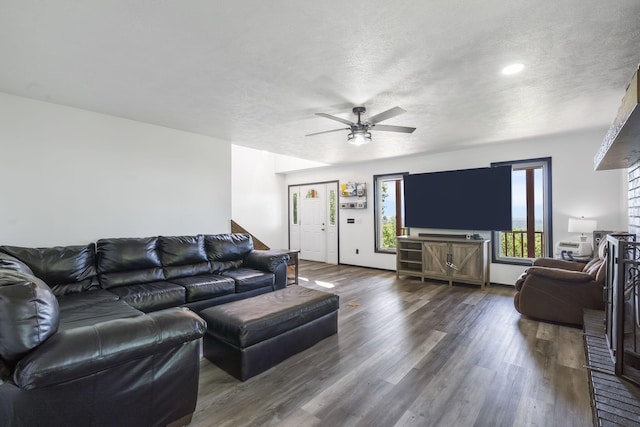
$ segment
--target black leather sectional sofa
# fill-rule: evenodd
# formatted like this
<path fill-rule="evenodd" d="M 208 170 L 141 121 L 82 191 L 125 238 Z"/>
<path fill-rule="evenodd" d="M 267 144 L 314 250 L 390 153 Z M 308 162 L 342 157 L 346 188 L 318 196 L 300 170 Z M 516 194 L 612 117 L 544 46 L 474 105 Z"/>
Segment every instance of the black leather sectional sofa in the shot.
<path fill-rule="evenodd" d="M 199 372 L 200 340 L 206 329 L 206 323 L 194 313 L 212 306 L 285 288 L 287 255 L 281 252 L 255 251 L 250 236 L 238 234 L 102 239 L 88 245 L 45 248 L 0 247 L 0 425 L 33 425 L 152 426 L 188 424 L 196 404 Z"/>

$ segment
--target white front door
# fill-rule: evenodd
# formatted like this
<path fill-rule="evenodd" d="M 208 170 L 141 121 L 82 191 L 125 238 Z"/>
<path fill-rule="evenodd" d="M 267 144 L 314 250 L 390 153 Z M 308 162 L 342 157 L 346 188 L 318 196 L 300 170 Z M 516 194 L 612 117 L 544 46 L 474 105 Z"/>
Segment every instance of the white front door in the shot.
<path fill-rule="evenodd" d="M 301 186 L 301 251 L 300 256 L 302 259 L 315 261 L 326 262 L 326 189 L 324 184 L 318 185 Z"/>
<path fill-rule="evenodd" d="M 338 211 L 337 207 L 338 199 L 338 187 L 337 183 L 321 183 L 289 187 L 289 214 L 290 250 L 300 250 L 300 259 L 338 264 Z"/>

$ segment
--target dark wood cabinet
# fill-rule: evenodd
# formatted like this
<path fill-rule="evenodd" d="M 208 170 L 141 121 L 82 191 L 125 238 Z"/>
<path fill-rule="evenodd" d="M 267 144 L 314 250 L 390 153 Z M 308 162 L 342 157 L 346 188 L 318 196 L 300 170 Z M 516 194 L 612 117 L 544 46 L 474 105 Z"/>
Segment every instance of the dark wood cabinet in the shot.
<path fill-rule="evenodd" d="M 299 278 L 298 280 L 299 273 L 299 250 L 288 250 L 287 252 L 289 255 L 289 260 L 287 264 L 287 286 L 292 285 L 299 285 Z"/>

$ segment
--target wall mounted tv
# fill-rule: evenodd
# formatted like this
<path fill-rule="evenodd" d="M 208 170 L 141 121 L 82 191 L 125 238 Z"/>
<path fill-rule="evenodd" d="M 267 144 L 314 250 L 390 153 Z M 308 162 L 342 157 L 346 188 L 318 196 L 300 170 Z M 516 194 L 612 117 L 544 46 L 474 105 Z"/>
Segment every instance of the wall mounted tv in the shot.
<path fill-rule="evenodd" d="M 476 231 L 485 230 L 504 231 L 512 229 L 512 210 L 511 165 L 491 168 L 483 168 L 427 173 L 405 175 L 404 180 L 405 223 L 406 227 Z"/>

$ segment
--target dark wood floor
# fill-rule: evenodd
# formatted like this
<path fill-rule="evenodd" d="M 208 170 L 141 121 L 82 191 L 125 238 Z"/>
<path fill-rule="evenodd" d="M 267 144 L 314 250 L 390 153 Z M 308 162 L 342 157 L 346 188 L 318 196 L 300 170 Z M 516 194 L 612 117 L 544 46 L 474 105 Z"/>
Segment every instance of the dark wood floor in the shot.
<path fill-rule="evenodd" d="M 394 272 L 347 266 L 337 266 L 301 261 L 300 285 L 340 294 L 339 333 L 243 384 L 204 359 L 201 364 L 200 391 L 192 426 L 520 426 L 592 426 L 589 390 L 581 330 L 522 318 L 513 307 L 513 287 L 493 285 L 483 292 L 477 287 L 458 285 L 454 287 L 407 278 L 396 279 Z"/>

